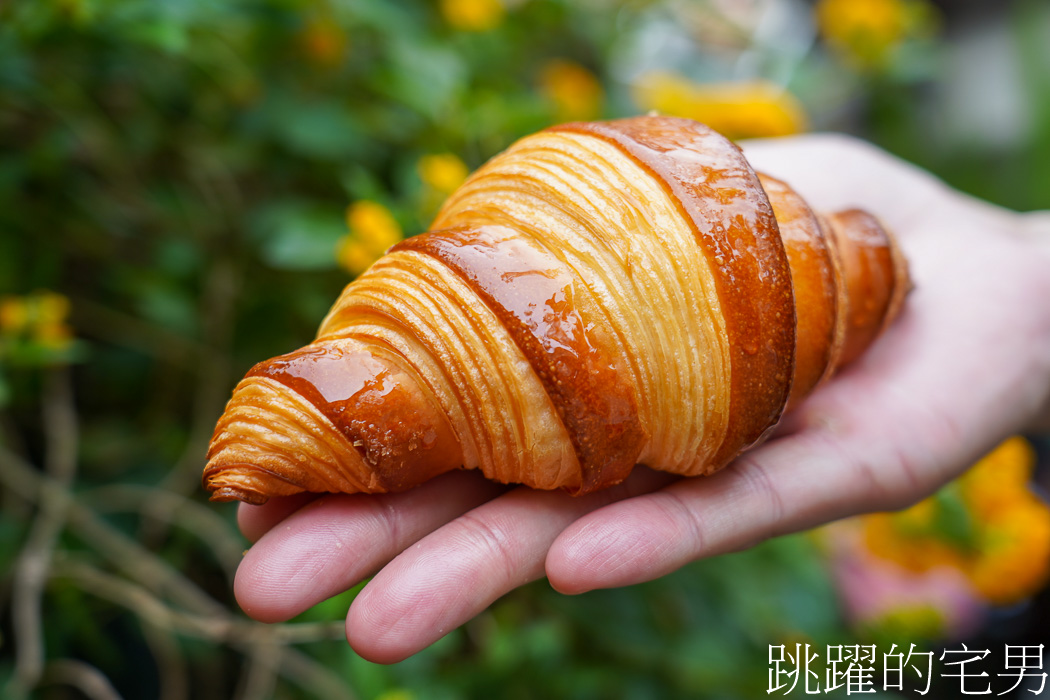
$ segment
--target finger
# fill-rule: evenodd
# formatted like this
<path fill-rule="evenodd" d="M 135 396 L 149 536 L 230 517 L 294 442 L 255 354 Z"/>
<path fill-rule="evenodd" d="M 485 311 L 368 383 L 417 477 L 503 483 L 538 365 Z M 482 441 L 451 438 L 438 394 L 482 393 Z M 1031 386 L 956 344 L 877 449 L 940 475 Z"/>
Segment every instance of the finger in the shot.
<path fill-rule="evenodd" d="M 521 487 L 473 510 L 420 541 L 417 545 L 403 552 L 369 582 L 351 605 L 347 620 L 347 639 L 362 657 L 380 663 L 393 663 L 417 652 L 471 618 L 509 590 L 541 577 L 546 551 L 559 532 L 582 514 L 616 500 L 651 491 L 674 479 L 670 476 L 639 467 L 626 482 L 613 488 L 576 498 L 561 492 L 542 492 Z"/>
<path fill-rule="evenodd" d="M 770 537 L 795 531 L 858 511 L 858 495 L 868 505 L 895 503 L 888 495 L 893 491 L 888 475 L 875 473 L 872 462 L 849 462 L 850 457 L 833 442 L 809 433 L 779 440 L 745 456 L 713 477 L 684 480 L 660 491 L 625 502 L 610 505 L 571 525 L 552 545 L 546 561 L 546 572 L 552 586 L 560 592 L 571 594 L 638 583 L 663 576 L 697 559 L 746 548 Z M 862 473 L 863 492 L 857 489 L 858 472 Z"/>
<path fill-rule="evenodd" d="M 237 515 L 238 526 L 243 535 L 251 542 L 256 542 L 267 532 L 290 515 L 321 495 L 314 493 L 302 493 L 291 496 L 271 498 L 267 503 L 257 506 L 245 503 L 239 504 Z"/>
<path fill-rule="evenodd" d="M 239 604 L 249 616 L 264 622 L 283 621 L 358 583 L 415 541 L 454 518 L 499 494 L 506 488 L 488 481 L 475 472 L 448 473 L 403 493 L 368 495 L 324 495 L 297 511 L 260 539 L 246 554 L 236 573 L 234 591 Z"/>
<path fill-rule="evenodd" d="M 809 428 L 748 453 L 713 477 L 684 480 L 648 495 L 606 507 L 569 526 L 553 544 L 546 560 L 546 571 L 553 587 L 564 593 L 580 593 L 594 589 L 630 585 L 662 576 L 696 559 L 743 549 L 770 537 L 799 530 L 861 511 L 899 508 L 940 486 L 940 470 L 930 470 L 919 464 L 921 448 L 899 452 L 901 434 L 876 434 L 857 427 L 847 415 L 839 413 L 834 423 Z"/>
<path fill-rule="evenodd" d="M 1016 381 L 1002 381 L 976 400 L 955 377 L 979 374 L 968 356 L 959 355 L 955 371 L 937 373 L 937 368 L 953 361 L 924 333 L 937 325 L 906 313 L 895 332 L 856 365 L 810 398 L 795 418 L 799 432 L 756 449 L 713 477 L 680 481 L 658 492 L 600 509 L 572 524 L 552 544 L 545 567 L 552 586 L 565 593 L 627 585 L 659 577 L 695 559 L 744 548 L 775 535 L 792 532 L 854 513 L 900 508 L 926 496 L 1007 435 L 1012 417 L 987 416 L 986 401 L 1000 405 L 1021 395 Z M 979 430 L 964 430 L 961 426 L 981 426 Z"/>
<path fill-rule="evenodd" d="M 1044 255 L 1050 255 L 1050 210 L 1028 212 L 1023 215 L 1019 227 L 1020 232 L 1027 237 L 1029 241 L 1035 245 L 1037 251 Z"/>

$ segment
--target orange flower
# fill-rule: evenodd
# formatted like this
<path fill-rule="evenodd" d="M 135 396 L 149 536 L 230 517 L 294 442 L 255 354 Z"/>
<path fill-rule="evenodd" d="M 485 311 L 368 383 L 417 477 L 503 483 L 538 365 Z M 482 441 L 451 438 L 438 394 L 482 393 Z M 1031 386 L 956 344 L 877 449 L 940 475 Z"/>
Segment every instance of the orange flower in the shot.
<path fill-rule="evenodd" d="M 72 340 L 72 329 L 66 324 L 54 323 L 56 324 L 43 324 L 37 325 L 34 329 L 33 337 L 35 341 L 46 347 L 57 350 L 62 350 L 69 346 Z"/>
<path fill-rule="evenodd" d="M 899 513 L 879 513 L 862 518 L 865 545 L 870 552 L 914 572 L 926 572 L 938 567 L 951 567 L 962 572 L 979 595 L 996 605 L 1016 602 L 1032 595 L 1050 580 L 1050 508 L 1029 489 L 1028 483 L 1035 461 L 1034 451 L 1023 438 L 1013 437 L 1005 441 L 958 480 L 933 497 Z"/>
<path fill-rule="evenodd" d="M 974 559 L 966 573 L 980 594 L 993 603 L 1008 604 L 1022 600 L 1043 587 L 1050 577 L 1050 511 L 1043 502 L 1034 496 L 1021 496 L 1010 507 L 1000 512 L 989 523 L 983 534 L 982 554 Z"/>
<path fill-rule="evenodd" d="M 323 67 L 332 67 L 340 64 L 345 58 L 349 44 L 349 38 L 346 32 L 334 18 L 328 18 L 314 17 L 307 21 L 299 36 L 299 41 L 307 57 L 316 65 Z"/>
<path fill-rule="evenodd" d="M 27 303 L 23 297 L 13 296 L 8 296 L 0 299 L 0 330 L 7 334 L 15 334 L 21 331 L 27 324 L 29 317 L 29 311 Z"/>
<path fill-rule="evenodd" d="M 961 477 L 958 482 L 963 496 L 981 516 L 988 517 L 1007 509 L 1016 501 L 1019 493 L 1025 491 L 1035 465 L 1035 453 L 1030 444 L 1021 437 L 1015 436 L 1007 440 L 991 453 L 982 459 Z"/>
<path fill-rule="evenodd" d="M 782 88 L 765 81 L 711 84 L 697 84 L 679 75 L 667 73 L 651 73 L 635 87 L 635 100 L 644 109 L 700 121 L 732 139 L 784 136 L 801 132 L 807 128 L 807 118 L 799 101 Z"/>
<path fill-rule="evenodd" d="M 878 556 L 891 560 L 909 571 L 922 572 L 941 566 L 962 568 L 964 564 L 963 557 L 954 545 L 931 534 L 932 527 L 920 529 L 908 526 L 909 512 L 916 508 L 926 509 L 928 504 L 933 508 L 933 501 L 928 499 L 910 509 L 897 513 L 879 513 L 864 517 L 864 539 L 867 549 Z"/>
<path fill-rule="evenodd" d="M 563 60 L 555 60 L 546 64 L 541 70 L 539 76 L 539 92 L 554 105 L 557 117 L 559 121 L 590 120 L 599 116 L 604 98 L 604 91 L 599 81 L 592 72 L 579 64 Z"/>

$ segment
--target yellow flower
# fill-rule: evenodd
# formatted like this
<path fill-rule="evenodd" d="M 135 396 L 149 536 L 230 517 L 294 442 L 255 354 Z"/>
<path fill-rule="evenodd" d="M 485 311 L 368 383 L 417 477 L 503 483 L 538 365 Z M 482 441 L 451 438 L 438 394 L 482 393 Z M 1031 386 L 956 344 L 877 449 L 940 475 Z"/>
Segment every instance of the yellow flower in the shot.
<path fill-rule="evenodd" d="M 500 0 L 440 0 L 440 11 L 446 22 L 455 29 L 466 31 L 486 31 L 498 26 L 504 17 L 504 7 Z"/>
<path fill-rule="evenodd" d="M 916 33 L 926 22 L 930 9 L 924 0 L 820 0 L 816 8 L 816 20 L 820 31 L 830 45 L 839 51 L 849 60 L 861 67 L 873 68 L 884 64 L 896 47 L 907 37 Z"/>
<path fill-rule="evenodd" d="M 958 480 L 963 496 L 981 516 L 989 516 L 1011 506 L 1017 499 L 1017 494 L 1025 489 L 1035 466 L 1035 453 L 1030 444 L 1018 435 L 1005 441 L 992 452 L 982 459 Z"/>
<path fill-rule="evenodd" d="M 431 188 L 443 194 L 449 194 L 457 188 L 467 177 L 470 171 L 460 158 L 450 153 L 443 153 L 423 156 L 417 165 L 417 170 L 424 183 Z"/>
<path fill-rule="evenodd" d="M 63 295 L 47 291 L 43 291 L 22 297 L 11 296 L 0 299 L 0 331 L 9 336 L 18 336 L 52 349 L 62 350 L 68 347 L 72 339 L 72 330 L 66 323 L 70 308 L 69 299 Z"/>
<path fill-rule="evenodd" d="M 337 244 L 336 257 L 338 264 L 353 275 L 357 276 L 364 272 L 377 258 L 367 247 L 348 234 L 340 239 Z"/>
<path fill-rule="evenodd" d="M 782 88 L 765 81 L 711 84 L 697 84 L 679 75 L 667 73 L 652 73 L 645 77 L 635 89 L 635 101 L 645 110 L 652 110 L 669 115 L 685 117 L 702 122 L 731 139 L 783 136 L 798 133 L 807 129 L 807 118 L 799 101 Z"/>
<path fill-rule="evenodd" d="M 66 348 L 70 345 L 72 338 L 72 331 L 66 323 L 70 308 L 70 301 L 65 295 L 44 291 L 31 296 L 31 306 L 33 310 L 33 337 L 38 343 L 54 350 L 61 350 Z"/>
<path fill-rule="evenodd" d="M 307 57 L 316 65 L 324 67 L 332 67 L 341 63 L 345 57 L 349 44 L 349 39 L 347 33 L 335 19 L 315 17 L 307 21 L 299 36 L 299 41 Z"/>
<path fill-rule="evenodd" d="M 40 324 L 55 324 L 64 322 L 69 313 L 70 307 L 69 299 L 63 295 L 51 292 L 40 292 L 33 296 L 36 320 Z"/>
<path fill-rule="evenodd" d="M 19 332 L 26 326 L 29 316 L 28 305 L 23 297 L 11 296 L 0 298 L 0 330 L 7 334 L 15 334 Z"/>
<path fill-rule="evenodd" d="M 72 331 L 69 326 L 63 323 L 42 323 L 34 328 L 33 338 L 42 345 L 54 350 L 61 350 L 67 348 L 70 344 L 72 340 Z"/>
<path fill-rule="evenodd" d="M 1050 509 L 1034 495 L 1016 500 L 1008 509 L 1000 512 L 983 533 L 982 555 L 976 558 L 966 572 L 977 591 L 992 603 L 1007 604 L 1021 601 L 1044 586 L 1050 577 Z"/>
<path fill-rule="evenodd" d="M 963 568 L 964 564 L 963 556 L 953 544 L 933 536 L 929 532 L 921 533 L 915 529 L 914 522 L 908 522 L 915 515 L 909 515 L 910 509 L 901 513 L 877 513 L 864 518 L 864 540 L 868 550 L 880 557 L 891 560 L 909 571 L 922 572 L 939 567 Z M 933 499 L 927 499 L 913 507 L 922 510 L 935 505 Z"/>
<path fill-rule="evenodd" d="M 996 605 L 1016 602 L 1032 595 L 1050 580 L 1050 508 L 1029 489 L 1028 484 L 1035 461 L 1034 451 L 1023 438 L 1013 437 L 1001 444 L 948 489 L 953 489 L 971 531 L 970 536 L 962 539 L 944 531 L 945 502 L 933 497 L 899 513 L 881 513 L 863 517 L 865 545 L 870 552 L 912 571 L 921 572 L 945 566 L 960 570 L 980 595 Z"/>
<path fill-rule="evenodd" d="M 558 120 L 590 120 L 599 116 L 604 98 L 604 91 L 598 79 L 587 68 L 569 61 L 555 60 L 546 64 L 541 70 L 539 76 L 539 87 L 541 94 L 554 104 Z"/>
<path fill-rule="evenodd" d="M 338 241 L 336 252 L 337 262 L 352 274 L 358 275 L 383 254 L 390 247 L 402 239 L 402 232 L 400 226 L 386 207 L 374 201 L 360 200 L 347 207 L 346 216 L 349 233 Z"/>
<path fill-rule="evenodd" d="M 402 237 L 401 228 L 389 210 L 383 205 L 373 201 L 361 200 L 349 206 L 346 213 L 347 223 L 351 233 L 371 251 L 377 254 L 382 254 L 386 249 L 400 241 Z"/>

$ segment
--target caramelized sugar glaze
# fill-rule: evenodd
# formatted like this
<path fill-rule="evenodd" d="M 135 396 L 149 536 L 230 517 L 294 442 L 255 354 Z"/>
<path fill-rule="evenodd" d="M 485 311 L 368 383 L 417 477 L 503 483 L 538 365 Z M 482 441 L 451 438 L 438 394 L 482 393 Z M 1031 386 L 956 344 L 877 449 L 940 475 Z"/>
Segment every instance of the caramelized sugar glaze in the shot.
<path fill-rule="evenodd" d="M 754 172 L 734 144 L 697 122 L 667 117 L 561 125 L 523 139 L 482 167 L 445 203 L 428 233 L 403 241 L 342 292 L 310 346 L 256 365 L 237 387 L 212 439 L 203 481 L 215 499 L 254 502 L 301 491 L 380 492 L 406 489 L 453 468 L 477 468 L 493 480 L 582 494 L 620 482 L 637 463 L 683 475 L 711 474 L 765 436 L 783 412 L 870 344 L 898 312 L 909 285 L 904 260 L 890 234 L 871 216 L 858 210 L 818 216 L 786 183 Z"/>

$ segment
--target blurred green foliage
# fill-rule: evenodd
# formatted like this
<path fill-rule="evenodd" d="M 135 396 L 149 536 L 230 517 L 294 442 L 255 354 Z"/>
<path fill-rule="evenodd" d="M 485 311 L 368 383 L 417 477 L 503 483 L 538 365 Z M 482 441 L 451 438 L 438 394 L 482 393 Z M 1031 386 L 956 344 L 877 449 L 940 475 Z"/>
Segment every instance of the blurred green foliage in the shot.
<path fill-rule="evenodd" d="M 325 630 L 274 662 L 251 637 L 147 620 L 123 575 L 167 606 L 202 614 L 211 608 L 171 582 L 174 572 L 231 611 L 230 573 L 240 549 L 231 507 L 206 507 L 197 483 L 211 429 L 236 379 L 256 361 L 304 344 L 349 276 L 336 263 L 335 246 L 346 233 L 345 207 L 358 199 L 382 203 L 408 233 L 423 231 L 435 205 L 417 171 L 423 155 L 452 152 L 473 168 L 517 138 L 581 109 L 608 117 L 634 113 L 629 64 L 644 34 L 675 19 L 674 3 L 532 0 L 509 3 L 476 28 L 456 23 L 448 2 L 364 0 L 325 3 L 300 0 L 35 0 L 0 4 L 0 296 L 48 290 L 70 301 L 68 323 L 78 340 L 55 354 L 41 337 L 0 346 L 0 447 L 20 462 L 4 462 L 0 517 L 0 572 L 14 572 L 24 541 L 41 542 L 55 565 L 40 603 L 47 659 L 78 658 L 101 670 L 124 697 L 219 698 L 262 692 L 280 697 L 685 697 L 743 698 L 765 696 L 768 644 L 805 640 L 820 644 L 851 640 L 834 602 L 832 586 L 812 541 L 801 535 L 702 563 L 650 584 L 566 599 L 539 583 L 520 589 L 419 656 L 389 668 L 366 663 Z M 941 129 L 940 77 L 949 62 L 948 43 L 932 40 L 917 49 L 914 71 L 855 72 L 815 42 L 783 81 L 801 98 L 816 126 L 850 129 L 928 167 L 970 192 L 1022 210 L 1046 206 L 1050 183 L 1050 79 L 1045 4 L 1020 2 L 1008 19 L 1009 48 L 1019 56 L 1027 132 L 1013 139 L 972 142 Z M 542 84 L 553 61 L 570 62 L 601 85 L 582 107 Z M 15 615 L 5 602 L 0 651 L 0 688 L 14 675 Z M 72 440 L 76 475 L 52 470 L 44 483 L 18 464 L 52 465 Z M 344 594 L 304 614 L 303 624 L 341 620 L 350 600 Z M 48 482 L 74 494 L 75 508 L 48 502 Z M 39 697 L 72 697 L 57 680 L 38 689 Z M 41 533 L 39 513 L 57 513 L 58 533 Z M 62 406 L 75 407 L 76 436 L 62 420 Z M 0 592 L 7 602 L 17 584 L 5 573 Z M 825 104 L 831 74 L 840 102 Z M 128 565 L 129 558 L 148 562 L 148 576 Z M 72 400 L 60 388 L 72 376 Z"/>

